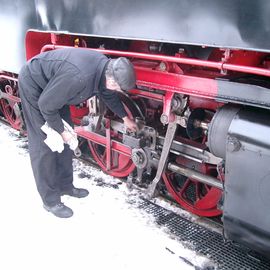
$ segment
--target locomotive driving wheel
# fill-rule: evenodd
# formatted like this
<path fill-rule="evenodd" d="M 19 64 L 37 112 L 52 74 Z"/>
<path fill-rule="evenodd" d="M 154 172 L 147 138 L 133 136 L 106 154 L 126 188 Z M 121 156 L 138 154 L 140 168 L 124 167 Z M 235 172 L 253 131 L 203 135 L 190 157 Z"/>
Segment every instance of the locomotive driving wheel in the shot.
<path fill-rule="evenodd" d="M 182 208 L 199 216 L 211 217 L 220 215 L 223 212 L 218 208 L 218 204 L 220 200 L 222 195 L 222 191 L 216 188 L 199 182 L 195 180 L 173 172 L 167 171 L 163 173 L 163 179 L 167 189 L 175 200 L 180 204 Z M 212 165 L 206 164 L 201 164 L 196 166 L 202 173 L 214 176 L 216 176 L 216 167 Z M 194 165 L 189 166 L 194 168 Z"/>
<path fill-rule="evenodd" d="M 106 147 L 92 142 L 88 139 L 88 144 L 93 157 L 103 171 L 110 175 L 122 178 L 128 176 L 135 168 L 134 164 L 129 156 L 122 154 L 116 151 L 111 150 L 110 154 L 110 158 L 108 160 L 107 154 Z M 122 120 L 113 113 L 111 111 L 107 110 L 102 117 L 102 123 L 99 128 L 96 132 L 105 136 L 111 140 L 115 140 L 121 142 L 123 141 L 123 134 L 114 130 L 110 128 L 111 121 L 123 122 Z M 125 96 L 121 94 L 121 99 L 129 118 L 134 119 L 138 116 L 142 116 L 139 110 L 132 100 Z"/>
<path fill-rule="evenodd" d="M 3 98 L 1 99 L 0 100 L 0 107 L 3 114 L 3 115 L 10 124 L 14 129 L 20 130 L 21 124 L 21 120 L 20 109 L 18 103 L 13 101 Z M 15 88 L 10 85 L 6 85 L 4 88 L 4 92 L 11 95 L 17 96 L 17 92 Z"/>

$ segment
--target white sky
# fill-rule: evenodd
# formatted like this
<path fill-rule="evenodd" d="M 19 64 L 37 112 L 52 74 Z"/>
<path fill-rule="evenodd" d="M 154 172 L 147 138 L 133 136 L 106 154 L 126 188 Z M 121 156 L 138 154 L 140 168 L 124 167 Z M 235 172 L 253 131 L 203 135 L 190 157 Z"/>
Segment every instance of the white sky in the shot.
<path fill-rule="evenodd" d="M 121 180 L 105 175 L 100 171 L 84 164 L 77 160 L 74 161 L 74 180 L 75 186 L 86 188 L 90 191 L 90 195 L 82 199 L 63 197 L 63 202 L 74 210 L 74 216 L 69 219 L 60 219 L 47 212 L 43 209 L 41 200 L 36 189 L 27 151 L 23 148 L 26 139 L 19 139 L 17 132 L 0 123 L 0 177 L 1 181 L 0 198 L 1 215 L 0 236 L 0 269 L 6 270 L 22 269 L 53 270 L 58 269 L 65 270 L 104 269 L 129 270 L 150 269 L 187 270 L 195 268 L 181 260 L 179 256 L 185 258 L 193 264 L 202 268 L 208 264 L 208 260 L 197 255 L 192 251 L 187 249 L 170 235 L 154 223 L 153 217 L 136 208 L 137 191 L 129 191 L 123 183 L 118 190 L 109 186 L 117 183 Z M 82 171 L 93 175 L 91 179 L 77 177 Z M 108 185 L 102 186 L 98 185 L 97 178 L 102 178 Z M 130 204 L 131 199 L 135 204 Z M 173 255 L 168 249 L 174 252 Z"/>

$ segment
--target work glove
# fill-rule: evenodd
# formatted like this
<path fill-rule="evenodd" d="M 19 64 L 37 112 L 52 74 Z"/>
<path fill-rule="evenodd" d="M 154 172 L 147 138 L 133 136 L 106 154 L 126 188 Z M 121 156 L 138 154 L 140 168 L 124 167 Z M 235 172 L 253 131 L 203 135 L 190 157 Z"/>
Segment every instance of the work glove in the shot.
<path fill-rule="evenodd" d="M 61 153 L 64 149 L 64 142 L 61 135 L 49 126 L 46 121 L 46 123 L 41 127 L 41 129 L 47 136 L 47 137 L 44 141 L 45 144 L 54 152 L 56 152 Z"/>

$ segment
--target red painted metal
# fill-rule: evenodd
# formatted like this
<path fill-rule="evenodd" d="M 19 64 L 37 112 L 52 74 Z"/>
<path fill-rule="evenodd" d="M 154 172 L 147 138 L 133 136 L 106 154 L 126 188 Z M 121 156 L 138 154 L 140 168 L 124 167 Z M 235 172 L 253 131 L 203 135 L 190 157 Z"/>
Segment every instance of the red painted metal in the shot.
<path fill-rule="evenodd" d="M 2 93 L 2 98 L 15 102 L 20 103 L 21 101 L 22 100 L 18 97 L 14 95 L 13 94 L 13 90 L 11 87 L 12 91 L 7 91 Z M 1 79 L 14 81 L 16 84 L 18 81 L 18 79 L 9 75 L 4 74 L 0 74 L 0 81 Z"/>
<path fill-rule="evenodd" d="M 137 95 L 136 96 L 150 99 L 158 101 L 163 101 L 163 99 L 164 95 L 155 93 L 156 92 L 151 92 L 137 89 L 133 89 L 129 91 L 129 94 Z"/>
<path fill-rule="evenodd" d="M 110 140 L 110 152 L 113 158 L 113 163 L 109 170 L 107 162 L 112 162 L 107 160 L 106 146 L 108 143 L 108 138 L 93 132 L 84 130 L 81 126 L 74 129 L 78 135 L 88 140 L 88 144 L 92 154 L 95 160 L 101 168 L 102 170 L 111 175 L 117 177 L 125 177 L 131 173 L 135 168 L 135 166 L 130 158 L 131 154 L 131 148 L 115 140 Z M 98 145 L 100 145 L 102 149 L 99 149 Z"/>
<path fill-rule="evenodd" d="M 1 95 L 2 95 L 2 98 L 16 103 L 20 103 L 21 101 L 22 100 L 18 97 L 8 93 L 3 92 Z"/>
<path fill-rule="evenodd" d="M 186 178 L 181 184 L 182 185 L 177 184 L 176 174 L 168 171 L 164 172 L 162 176 L 167 189 L 173 197 L 182 207 L 188 211 L 200 216 L 204 216 L 208 217 L 221 215 L 222 211 L 217 208 L 218 203 L 220 200 L 222 195 L 222 191 L 216 188 L 208 186 L 190 178 Z M 213 166 L 205 164 L 198 165 L 202 173 L 207 174 L 211 174 L 211 171 L 216 173 L 216 168 Z M 179 164 L 183 164 L 187 165 L 188 161 L 182 158 L 178 157 L 177 161 Z M 190 194 L 193 193 L 193 195 Z M 193 199 L 190 198 L 193 197 Z"/>
<path fill-rule="evenodd" d="M 79 125 L 81 124 L 81 119 L 82 121 L 83 116 L 87 115 L 89 113 L 89 109 L 86 105 L 86 103 L 83 103 L 81 107 L 73 106 L 75 105 L 70 105 L 70 111 L 72 120 L 74 124 Z"/>
<path fill-rule="evenodd" d="M 209 98 L 214 99 L 217 95 L 217 82 L 212 79 L 198 77 L 187 75 L 182 75 L 176 74 L 157 71 L 139 67 L 135 67 L 136 71 L 137 79 L 137 83 L 138 85 L 156 89 L 177 93 L 191 95 L 201 97 Z"/>
<path fill-rule="evenodd" d="M 190 95 L 188 104 L 190 109 L 202 108 L 205 109 L 210 110 L 215 112 L 218 108 L 224 105 L 224 103 L 218 102 L 214 101 L 216 100 L 211 100 L 209 99 L 192 96 L 191 97 Z"/>
<path fill-rule="evenodd" d="M 135 66 L 136 73 L 137 77 L 137 85 L 169 92 L 192 95 L 200 97 L 210 98 L 212 99 L 217 96 L 217 84 L 215 80 L 207 78 L 196 77 L 194 76 L 177 74 L 159 71 L 148 68 Z M 42 51 L 52 50 L 53 49 L 65 48 L 68 46 L 45 45 L 42 49 Z M 111 51 L 105 50 L 96 50 L 106 53 Z M 117 53 L 118 56 L 121 51 L 112 51 Z M 150 56 L 146 54 L 142 54 L 142 55 Z M 178 59 L 177 57 L 173 57 L 174 59 Z M 147 96 L 148 95 L 152 96 L 148 92 Z M 152 95 L 156 98 L 157 96 Z M 134 58 L 136 54 L 135 53 Z"/>
<path fill-rule="evenodd" d="M 111 155 L 112 157 L 111 148 L 111 137 L 110 120 L 108 119 L 106 119 L 105 130 L 106 128 L 106 168 L 109 172 L 111 169 Z"/>
<path fill-rule="evenodd" d="M 174 94 L 173 92 L 166 92 L 166 93 L 163 99 L 163 110 L 162 117 L 166 116 L 167 121 L 164 121 L 163 124 L 167 123 L 172 122 L 175 120 L 175 116 L 172 112 L 171 114 L 171 105 Z"/>
<path fill-rule="evenodd" d="M 75 130 L 77 134 L 81 137 L 86 139 L 96 144 L 106 147 L 107 143 L 107 139 L 106 137 L 91 131 L 87 130 L 86 130 L 82 127 L 75 127 Z M 132 156 L 131 155 L 131 148 L 115 140 L 111 140 L 111 150 L 115 151 L 119 153 L 128 157 Z"/>
<path fill-rule="evenodd" d="M 190 65 L 217 69 L 223 71 L 227 70 L 241 72 L 251 74 L 261 75 L 270 77 L 270 70 L 264 68 L 260 68 L 251 66 L 245 66 L 237 64 L 230 64 L 222 61 L 218 62 L 203 60 L 194 59 L 192 58 L 180 57 L 161 55 L 142 53 L 124 51 L 108 50 L 104 49 L 88 48 L 84 49 L 89 49 L 101 52 L 101 53 L 108 54 L 114 56 L 123 56 L 133 58 L 149 60 L 165 61 L 170 62 Z M 54 45 L 49 44 L 42 47 L 41 52 L 44 52 L 48 50 L 58 49 L 62 48 L 66 48 L 68 46 Z"/>
<path fill-rule="evenodd" d="M 191 179 L 187 179 L 184 185 L 181 190 L 177 190 L 173 184 L 173 175 L 172 177 L 167 173 L 163 173 L 162 177 L 167 189 L 176 201 L 185 209 L 190 212 L 200 216 L 210 217 L 219 215 L 223 212 L 221 210 L 217 209 L 217 205 L 221 197 L 221 191 L 216 188 L 209 188 L 207 195 L 200 199 L 198 199 L 198 202 L 194 204 L 190 203 L 185 197 L 189 187 L 192 183 L 198 186 L 200 184 L 193 181 Z M 199 194 L 196 194 L 196 197 L 199 198 Z"/>
<path fill-rule="evenodd" d="M 28 31 L 25 38 L 25 43 L 26 59 L 28 60 L 34 56 L 40 53 L 40 48 L 45 44 L 47 44 L 51 42 L 51 34 L 49 33 L 32 31 Z"/>
<path fill-rule="evenodd" d="M 0 74 L 0 79 L 4 79 L 11 80 L 17 82 L 18 82 L 18 79 L 14 77 L 8 75 L 2 74 Z"/>
<path fill-rule="evenodd" d="M 9 123 L 14 129 L 19 130 L 20 130 L 21 124 L 21 118 L 17 115 L 16 110 L 19 110 L 19 107 L 15 109 L 16 108 L 14 107 L 19 105 L 15 102 L 4 98 L 2 99 L 0 99 L 0 108 L 3 113 L 4 116 Z"/>
<path fill-rule="evenodd" d="M 0 107 L 3 114 L 6 119 L 14 129 L 19 130 L 20 130 L 21 126 L 21 121 L 19 104 L 22 100 L 16 95 L 18 95 L 16 85 L 18 81 L 18 79 L 14 77 L 7 74 L 0 74 L 0 79 L 11 81 L 15 84 L 14 85 L 6 84 L 2 92 L 2 90 L 1 89 Z"/>
<path fill-rule="evenodd" d="M 94 158 L 101 168 L 107 173 L 116 177 L 125 177 L 129 175 L 135 168 L 135 166 L 130 158 L 131 154 L 131 149 L 128 147 L 124 149 L 124 145 L 118 142 L 122 140 L 122 135 L 115 132 L 110 128 L 110 123 L 109 118 L 105 117 L 105 130 L 99 130 L 96 132 L 105 132 L 106 137 L 102 136 L 103 137 L 101 143 L 95 140 L 95 138 L 101 138 L 101 137 L 94 137 L 94 141 L 91 138 L 88 142 L 89 147 Z M 132 120 L 133 116 L 128 105 L 124 101 L 124 106 L 128 115 Z M 81 137 L 81 132 L 77 134 Z M 98 134 L 94 133 L 95 134 L 98 136 Z"/>

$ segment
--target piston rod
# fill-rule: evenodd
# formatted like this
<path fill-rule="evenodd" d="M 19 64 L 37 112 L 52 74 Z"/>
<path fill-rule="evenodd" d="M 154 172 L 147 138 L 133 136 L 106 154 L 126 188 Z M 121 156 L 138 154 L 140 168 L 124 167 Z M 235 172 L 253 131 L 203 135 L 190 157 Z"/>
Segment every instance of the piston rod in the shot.
<path fill-rule="evenodd" d="M 177 164 L 169 163 L 167 168 L 171 171 L 185 176 L 193 179 L 199 182 L 212 186 L 221 190 L 223 190 L 223 183 L 217 180 L 216 178 L 206 175 L 200 173 L 190 169 Z"/>

